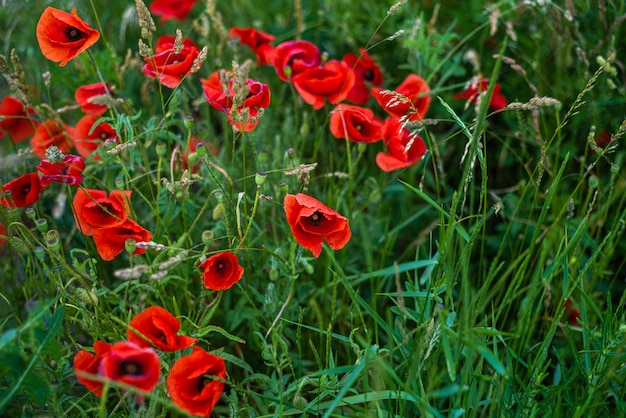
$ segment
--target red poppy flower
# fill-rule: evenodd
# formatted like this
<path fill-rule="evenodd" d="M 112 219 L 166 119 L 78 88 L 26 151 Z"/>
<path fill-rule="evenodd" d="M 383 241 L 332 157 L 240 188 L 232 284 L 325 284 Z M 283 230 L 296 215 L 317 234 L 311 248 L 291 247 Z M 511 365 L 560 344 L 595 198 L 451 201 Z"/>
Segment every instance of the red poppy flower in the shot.
<path fill-rule="evenodd" d="M 333 60 L 329 60 L 321 67 L 307 69 L 297 74 L 292 77 L 293 85 L 305 102 L 313 106 L 315 110 L 322 108 L 325 102 L 326 97 L 331 104 L 336 104 L 346 99 L 347 96 L 354 84 L 354 74 L 349 68 L 339 61 Z"/>
<path fill-rule="evenodd" d="M 114 140 L 117 144 L 118 140 L 116 131 L 106 122 L 100 122 L 94 129 L 93 126 L 99 119 L 98 115 L 91 114 L 87 114 L 79 120 L 74 129 L 69 131 L 74 141 L 76 149 L 83 158 L 87 158 L 93 154 L 93 158 L 98 161 L 101 156 L 93 153 L 108 140 Z"/>
<path fill-rule="evenodd" d="M 151 58 L 145 57 L 146 64 L 142 68 L 143 73 L 148 77 L 158 79 L 161 84 L 170 88 L 176 88 L 180 83 L 184 77 L 197 72 L 199 68 L 192 70 L 193 64 L 199 54 L 198 48 L 191 46 L 183 46 L 182 50 L 178 53 L 175 52 L 173 44 L 167 44 Z"/>
<path fill-rule="evenodd" d="M 93 103 L 91 100 L 93 97 L 105 95 L 111 90 L 107 82 L 104 84 L 100 82 L 81 86 L 75 91 L 75 99 L 83 112 L 94 115 L 101 115 L 107 110 L 107 106 Z"/>
<path fill-rule="evenodd" d="M 7 241 L 5 238 L 7 236 L 7 232 L 6 229 L 2 223 L 0 221 L 0 248 L 4 246 L 5 245 Z"/>
<path fill-rule="evenodd" d="M 162 307 L 156 306 L 150 306 L 142 312 L 133 317 L 129 324 L 129 328 L 127 331 L 127 337 L 129 341 L 133 342 L 142 347 L 155 347 L 165 351 L 178 351 L 190 347 L 198 341 L 193 338 L 177 334 L 180 329 L 180 322 L 176 317 Z"/>
<path fill-rule="evenodd" d="M 410 74 L 395 90 L 395 92 L 391 92 L 378 88 L 372 88 L 371 91 L 374 97 L 387 113 L 394 118 L 406 117 L 410 121 L 422 120 L 424 117 L 429 107 L 431 99 L 429 93 L 430 89 L 424 79 L 414 74 Z"/>
<path fill-rule="evenodd" d="M 8 135 L 15 144 L 23 141 L 32 136 L 38 124 L 36 120 L 31 118 L 32 110 L 25 109 L 21 101 L 15 97 L 6 95 L 0 104 L 0 137 Z"/>
<path fill-rule="evenodd" d="M 275 47 L 271 44 L 275 39 L 275 37 L 251 27 L 245 28 L 234 27 L 230 29 L 230 39 L 237 38 L 239 39 L 239 43 L 247 46 L 254 52 L 257 58 L 257 65 L 266 65 L 271 63 L 275 53 Z"/>
<path fill-rule="evenodd" d="M 172 49 L 175 44 L 176 36 L 172 35 L 162 35 L 156 40 L 155 45 L 155 49 L 157 53 L 164 50 L 168 50 Z M 197 49 L 199 49 L 194 41 L 184 36 L 181 40 L 181 45 L 184 46 L 194 47 Z"/>
<path fill-rule="evenodd" d="M 148 242 L 152 237 L 152 233 L 139 225 L 139 224 L 130 218 L 126 218 L 122 223 L 110 226 L 95 229 L 93 232 L 94 241 L 97 250 L 102 259 L 106 261 L 111 261 L 118 255 L 125 251 L 126 245 L 126 240 L 133 239 L 137 242 Z M 136 255 L 145 253 L 145 248 L 136 248 L 134 254 Z"/>
<path fill-rule="evenodd" d="M 376 163 L 383 171 L 388 172 L 404 168 L 417 163 L 422 157 L 426 150 L 425 144 L 421 137 L 411 133 L 401 125 L 402 124 L 398 118 L 388 118 L 385 122 L 383 130 L 383 140 L 390 154 L 379 152 L 376 157 Z"/>
<path fill-rule="evenodd" d="M 452 99 L 464 99 L 469 101 L 474 104 L 476 104 L 480 96 L 487 91 L 489 84 L 489 80 L 480 75 L 479 76 L 473 77 L 465 91 L 454 95 Z M 499 110 L 504 109 L 507 105 L 507 99 L 500 93 L 501 85 L 496 83 L 493 90 L 491 100 L 488 107 L 494 110 Z"/>
<path fill-rule="evenodd" d="M 112 345 L 107 355 L 102 358 L 99 366 L 100 374 L 109 379 L 129 385 L 148 392 L 152 391 L 157 384 L 161 375 L 159 355 L 151 348 L 144 348 L 139 346 L 132 342 L 126 341 L 122 341 Z"/>
<path fill-rule="evenodd" d="M 207 352 L 198 346 L 194 346 L 192 353 L 177 360 L 172 367 L 166 382 L 169 395 L 173 402 L 181 409 L 190 414 L 208 417 L 219 400 L 224 388 L 224 380 L 226 376 L 226 370 L 224 360 L 220 357 Z"/>
<path fill-rule="evenodd" d="M 383 122 L 376 118 L 372 110 L 362 107 L 353 105 L 339 104 L 332 112 L 330 118 L 330 130 L 333 136 L 341 139 L 346 138 L 355 142 L 372 143 L 382 139 L 382 132 Z"/>
<path fill-rule="evenodd" d="M 98 40 L 100 36 L 99 32 L 91 27 L 77 15 L 75 7 L 71 14 L 48 6 L 43 12 L 37 25 L 36 32 L 37 39 L 43 55 L 48 59 L 54 62 L 60 62 L 59 66 L 64 66 L 70 61 L 92 45 Z"/>
<path fill-rule="evenodd" d="M 384 81 L 383 76 L 379 67 L 368 54 L 365 48 L 359 48 L 360 56 L 350 53 L 346 54 L 342 60 L 347 67 L 351 68 L 355 75 L 355 83 L 348 95 L 347 100 L 357 104 L 364 104 L 368 101 L 370 93 L 370 86 L 381 86 Z"/>
<path fill-rule="evenodd" d="M 41 188 L 38 172 L 33 172 L 21 176 L 6 183 L 2 187 L 3 194 L 0 198 L 0 204 L 5 207 L 23 207 L 31 205 L 37 202 L 40 198 L 40 192 Z"/>
<path fill-rule="evenodd" d="M 314 68 L 319 66 L 321 62 L 321 57 L 318 47 L 307 41 L 300 40 L 298 41 L 289 41 L 279 44 L 274 51 L 274 56 L 272 60 L 272 64 L 276 71 L 279 78 L 284 81 L 288 81 L 296 75 L 309 68 Z M 285 72 L 285 68 L 289 68 L 289 76 Z"/>
<path fill-rule="evenodd" d="M 68 152 L 73 148 L 73 143 L 68 131 L 68 127 L 65 125 L 55 120 L 47 120 L 38 126 L 33 137 L 30 141 L 31 146 L 35 155 L 42 159 L 45 159 L 45 153 L 47 148 L 53 145 L 59 148 L 64 153 Z"/>
<path fill-rule="evenodd" d="M 95 355 L 88 351 L 84 350 L 79 351 L 75 356 L 73 361 L 73 365 L 77 379 L 89 390 L 97 396 L 100 397 L 103 389 L 103 381 L 95 380 L 87 375 L 100 375 L 100 366 L 103 358 L 107 356 L 111 348 L 111 345 L 100 341 L 95 341 L 93 346 Z"/>
<path fill-rule="evenodd" d="M 106 191 L 82 188 L 77 190 L 73 201 L 73 205 L 76 217 L 77 228 L 86 236 L 92 236 L 97 228 L 119 225 L 127 219 L 130 208 L 130 201 L 131 191 L 113 190 L 108 197 Z"/>
<path fill-rule="evenodd" d="M 232 105 L 232 99 L 230 95 L 229 87 L 226 82 L 222 82 L 223 77 L 230 77 L 231 72 L 222 70 L 223 71 L 214 71 L 208 79 L 200 79 L 204 94 L 207 101 L 211 106 L 224 113 L 228 112 Z M 225 74 L 222 77 L 221 74 Z"/>
<path fill-rule="evenodd" d="M 66 154 L 63 159 L 63 161 L 54 163 L 43 159 L 37 168 L 43 175 L 40 179 L 40 184 L 43 189 L 53 182 L 65 183 L 71 186 L 77 186 L 81 184 L 83 180 L 82 173 L 85 167 L 84 161 L 82 157 L 70 154 Z"/>
<path fill-rule="evenodd" d="M 235 255 L 227 251 L 215 254 L 208 258 L 197 267 L 203 269 L 203 279 L 205 287 L 212 290 L 219 291 L 228 289 L 240 280 L 244 273 L 243 267 L 239 265 L 239 259 Z"/>
<path fill-rule="evenodd" d="M 318 258 L 322 250 L 324 240 L 333 250 L 338 250 L 344 247 L 349 241 L 351 237 L 351 231 L 348 224 L 348 219 L 314 198 L 301 193 L 296 195 L 286 194 L 284 201 L 284 207 L 288 223 L 292 233 L 298 243 L 312 252 L 314 257 Z"/>
<path fill-rule="evenodd" d="M 565 313 L 567 320 L 568 324 L 572 326 L 580 326 L 579 321 L 581 318 L 579 310 L 572 304 L 569 298 L 565 300 Z"/>
<path fill-rule="evenodd" d="M 184 20 L 192 10 L 198 0 L 154 0 L 149 6 L 149 10 L 155 15 L 160 16 L 162 22 L 173 19 L 178 20 Z"/>

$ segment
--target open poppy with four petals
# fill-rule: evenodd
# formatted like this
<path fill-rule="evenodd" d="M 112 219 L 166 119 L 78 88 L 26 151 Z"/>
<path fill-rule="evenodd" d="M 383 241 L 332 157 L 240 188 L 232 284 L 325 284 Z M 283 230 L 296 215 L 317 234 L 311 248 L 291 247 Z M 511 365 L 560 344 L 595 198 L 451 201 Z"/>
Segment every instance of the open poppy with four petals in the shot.
<path fill-rule="evenodd" d="M 127 219 L 130 209 L 130 201 L 131 191 L 126 191 L 114 190 L 108 195 L 106 191 L 93 189 L 81 188 L 77 190 L 73 203 L 78 228 L 85 235 L 92 236 L 95 230 L 99 228 L 121 224 Z"/>
<path fill-rule="evenodd" d="M 196 339 L 182 335 L 176 335 L 180 329 L 180 323 L 178 319 L 164 308 L 157 306 L 150 306 L 140 313 L 134 316 L 129 323 L 129 328 L 127 331 L 127 339 L 142 347 L 155 347 L 165 351 L 178 351 L 189 347 L 196 343 Z"/>

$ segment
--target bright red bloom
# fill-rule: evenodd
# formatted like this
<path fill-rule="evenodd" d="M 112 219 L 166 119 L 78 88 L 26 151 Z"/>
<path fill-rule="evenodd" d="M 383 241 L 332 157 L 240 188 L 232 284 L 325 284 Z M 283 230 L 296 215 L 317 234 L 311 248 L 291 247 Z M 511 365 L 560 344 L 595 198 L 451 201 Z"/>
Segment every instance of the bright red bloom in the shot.
<path fill-rule="evenodd" d="M 127 340 L 133 342 L 142 347 L 155 347 L 165 351 L 178 351 L 190 347 L 198 341 L 193 338 L 177 334 L 180 329 L 180 322 L 176 317 L 162 307 L 156 306 L 151 306 L 133 317 L 129 324 L 129 328 L 127 331 Z"/>
<path fill-rule="evenodd" d="M 464 99 L 474 104 L 476 104 L 480 96 L 487 91 L 489 84 L 489 80 L 480 75 L 473 78 L 465 91 L 454 95 L 452 99 Z M 501 86 L 499 83 L 495 83 L 489 107 L 493 110 L 499 110 L 504 109 L 507 105 L 507 100 L 500 92 Z"/>
<path fill-rule="evenodd" d="M 68 132 L 68 127 L 55 120 L 47 120 L 39 125 L 33 137 L 30 141 L 31 146 L 35 155 L 42 159 L 45 159 L 45 153 L 47 148 L 53 145 L 59 148 L 64 153 L 69 152 L 73 146 L 73 142 Z"/>
<path fill-rule="evenodd" d="M 175 52 L 173 44 L 167 44 L 151 58 L 147 57 L 143 59 L 147 62 L 142 69 L 143 73 L 148 77 L 158 79 L 161 84 L 170 88 L 175 88 L 179 85 L 183 78 L 198 71 L 200 68 L 192 69 L 194 62 L 199 54 L 198 48 L 191 46 L 183 46 L 182 50 L 178 53 Z"/>
<path fill-rule="evenodd" d="M 223 70 L 221 71 L 214 71 L 208 79 L 201 79 L 202 88 L 206 99 L 211 106 L 222 112 L 227 113 L 232 105 L 232 99 L 230 95 L 230 81 L 226 81 L 222 82 L 222 79 L 230 80 L 231 72 Z"/>
<path fill-rule="evenodd" d="M 318 48 L 310 42 L 302 40 L 297 41 L 289 41 L 279 44 L 274 51 L 274 56 L 272 60 L 272 64 L 276 71 L 279 78 L 284 81 L 288 81 L 296 75 L 309 68 L 313 68 L 318 67 L 321 63 L 321 56 Z M 289 76 L 285 72 L 285 68 L 289 68 Z"/>
<path fill-rule="evenodd" d="M 384 142 L 390 154 L 379 152 L 376 157 L 376 163 L 383 171 L 388 172 L 404 168 L 417 163 L 422 157 L 426 150 L 425 144 L 421 137 L 411 133 L 401 125 L 402 124 L 398 118 L 388 118 L 385 122 L 383 130 L 383 136 Z"/>
<path fill-rule="evenodd" d="M 75 356 L 73 361 L 73 365 L 77 379 L 89 390 L 99 398 L 102 394 L 104 382 L 96 380 L 86 375 L 100 375 L 100 368 L 103 358 L 107 356 L 111 348 L 111 345 L 100 341 L 95 341 L 93 346 L 95 355 L 88 351 L 84 350 L 79 351 Z"/>
<path fill-rule="evenodd" d="M 109 379 L 129 385 L 133 386 L 141 390 L 149 392 L 153 390 L 157 384 L 161 375 L 159 355 L 151 348 L 144 348 L 139 346 L 132 342 L 122 341 L 111 345 L 108 354 L 102 357 L 99 367 L 100 374 Z"/>
<path fill-rule="evenodd" d="M 230 252 L 227 251 L 215 254 L 208 258 L 197 267 L 203 269 L 203 279 L 205 287 L 212 290 L 219 291 L 228 289 L 240 280 L 244 273 L 243 267 L 239 265 L 239 258 Z"/>
<path fill-rule="evenodd" d="M 118 140 L 116 131 L 106 122 L 100 122 L 94 129 L 93 126 L 99 119 L 98 115 L 91 114 L 87 114 L 80 119 L 74 129 L 69 131 L 74 141 L 76 149 L 83 158 L 87 158 L 93 154 L 95 160 L 99 160 L 100 156 L 93 153 L 108 140 L 114 140 L 117 144 Z"/>
<path fill-rule="evenodd" d="M 352 105 L 340 104 L 331 112 L 330 121 L 330 130 L 333 136 L 341 139 L 346 138 L 355 142 L 370 143 L 378 141 L 382 139 L 382 132 L 383 122 L 376 118 L 372 110 L 363 107 Z"/>
<path fill-rule="evenodd" d="M 348 224 L 348 219 L 314 198 L 300 193 L 296 195 L 287 194 L 284 199 L 284 207 L 288 223 L 292 233 L 298 243 L 312 252 L 314 257 L 318 258 L 322 250 L 324 240 L 333 250 L 338 250 L 344 247 L 349 241 L 351 237 L 351 231 Z"/>
<path fill-rule="evenodd" d="M 160 16 L 162 22 L 173 19 L 181 21 L 185 19 L 194 7 L 198 0 L 154 0 L 149 6 L 149 10 L 155 15 Z"/>
<path fill-rule="evenodd" d="M 322 108 L 327 97 L 330 103 L 335 104 L 345 100 L 354 84 L 354 74 L 349 68 L 339 61 L 333 60 L 329 60 L 322 67 L 310 68 L 303 71 L 293 76 L 292 79 L 293 85 L 305 102 L 313 106 L 315 110 Z"/>
<path fill-rule="evenodd" d="M 107 83 L 104 84 L 99 82 L 91 84 L 85 85 L 78 88 L 75 93 L 75 101 L 79 104 L 82 111 L 89 114 L 97 115 L 101 115 L 106 112 L 108 106 L 92 103 L 91 99 L 95 97 L 105 95 L 112 90 Z"/>
<path fill-rule="evenodd" d="M 348 95 L 347 100 L 357 104 L 364 104 L 368 101 L 370 93 L 370 86 L 381 86 L 384 81 L 383 76 L 379 67 L 368 54 L 365 48 L 359 48 L 360 56 L 355 54 L 349 53 L 344 56 L 342 60 L 355 74 L 355 83 Z"/>
<path fill-rule="evenodd" d="M 7 232 L 6 229 L 2 223 L 0 221 L 0 248 L 4 246 L 5 245 L 7 241 L 4 237 L 7 236 Z"/>
<path fill-rule="evenodd" d="M 78 189 L 74 198 L 73 205 L 76 217 L 77 228 L 85 235 L 89 236 L 93 235 L 96 229 L 111 226 L 119 225 L 127 219 L 130 208 L 130 201 L 131 191 L 127 191 L 113 190 L 108 196 L 106 191 L 81 188 Z"/>
<path fill-rule="evenodd" d="M 99 32 L 91 27 L 77 15 L 75 7 L 71 14 L 52 7 L 47 7 L 44 11 L 40 18 L 37 25 L 36 32 L 37 39 L 43 55 L 48 59 L 54 62 L 60 62 L 60 67 L 64 66 L 71 60 L 77 56 L 96 42 L 100 36 Z"/>
<path fill-rule="evenodd" d="M 106 261 L 111 261 L 118 255 L 125 251 L 126 245 L 126 240 L 133 239 L 137 242 L 148 242 L 152 237 L 152 233 L 139 225 L 139 224 L 130 218 L 126 218 L 122 223 L 95 229 L 93 233 L 94 242 L 97 250 L 102 259 Z M 134 255 L 142 254 L 146 251 L 144 248 L 135 248 Z"/>
<path fill-rule="evenodd" d="M 27 110 L 19 99 L 15 97 L 6 95 L 0 104 L 0 137 L 8 135 L 15 144 L 23 141 L 32 136 L 38 123 L 36 120 L 31 118 L 32 110 Z"/>
<path fill-rule="evenodd" d="M 207 352 L 198 346 L 194 346 L 192 353 L 177 360 L 173 365 L 167 379 L 167 388 L 169 396 L 178 407 L 190 414 L 208 417 L 219 400 L 224 388 L 224 380 L 227 376 L 224 360 L 220 357 Z"/>
<path fill-rule="evenodd" d="M 239 38 L 239 43 L 247 46 L 257 55 L 257 65 L 266 65 L 271 63 L 275 53 L 275 47 L 271 44 L 275 39 L 275 37 L 251 27 L 245 28 L 234 27 L 230 29 L 230 39 Z"/>
<path fill-rule="evenodd" d="M 371 88 L 372 95 L 389 115 L 395 118 L 405 117 L 410 121 L 422 120 L 424 117 L 429 107 L 431 99 L 429 87 L 424 79 L 419 76 L 411 73 L 395 90 L 391 92 L 378 88 Z"/>
<path fill-rule="evenodd" d="M 21 176 L 2 185 L 2 190 L 3 194 L 0 198 L 0 204 L 5 207 L 23 207 L 31 205 L 37 202 L 40 198 L 40 192 L 41 188 L 38 172 L 33 172 Z M 9 191 L 11 196 L 7 195 Z"/>
<path fill-rule="evenodd" d="M 43 159 L 37 168 L 43 175 L 40 179 L 40 184 L 43 189 L 53 182 L 65 183 L 71 186 L 77 186 L 81 184 L 83 180 L 82 173 L 85 167 L 84 159 L 78 155 L 65 154 L 63 161 L 54 163 Z"/>
<path fill-rule="evenodd" d="M 161 52 L 164 50 L 168 50 L 172 49 L 175 44 L 176 36 L 172 35 L 162 35 L 156 40 L 155 45 L 155 49 L 157 53 Z M 184 46 L 195 47 L 193 48 L 199 49 L 194 41 L 186 37 L 181 38 L 181 44 Z"/>

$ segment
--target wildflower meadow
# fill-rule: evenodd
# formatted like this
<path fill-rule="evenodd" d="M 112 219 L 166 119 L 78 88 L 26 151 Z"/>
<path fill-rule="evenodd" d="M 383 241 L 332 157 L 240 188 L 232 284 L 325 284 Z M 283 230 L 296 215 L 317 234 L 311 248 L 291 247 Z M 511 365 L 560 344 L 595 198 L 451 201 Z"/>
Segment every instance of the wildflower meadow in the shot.
<path fill-rule="evenodd" d="M 626 417 L 626 187 L 623 137 L 626 130 L 626 6 L 623 0 L 380 1 L 376 0 L 124 0 L 7 0 L 0 10 L 0 415 L 8 417 L 536 417 Z"/>

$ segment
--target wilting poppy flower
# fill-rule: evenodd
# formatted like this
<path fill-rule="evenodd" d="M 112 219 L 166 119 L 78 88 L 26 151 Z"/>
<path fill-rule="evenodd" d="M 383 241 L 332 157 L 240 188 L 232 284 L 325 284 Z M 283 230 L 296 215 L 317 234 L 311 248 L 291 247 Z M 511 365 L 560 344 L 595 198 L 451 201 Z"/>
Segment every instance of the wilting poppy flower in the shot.
<path fill-rule="evenodd" d="M 322 250 L 324 240 L 333 250 L 338 250 L 344 247 L 349 241 L 351 237 L 351 231 L 348 224 L 348 219 L 314 198 L 300 193 L 296 195 L 287 194 L 284 199 L 284 207 L 288 223 L 292 233 L 298 243 L 312 252 L 315 258 L 319 257 Z"/>
<path fill-rule="evenodd" d="M 108 140 L 114 140 L 117 144 L 118 140 L 116 131 L 106 122 L 100 122 L 94 129 L 93 126 L 99 119 L 98 115 L 91 114 L 87 114 L 80 119 L 74 128 L 69 131 L 74 141 L 76 149 L 83 158 L 87 158 L 93 154 L 96 150 Z M 99 160 L 100 156 L 95 154 L 93 159 Z"/>
<path fill-rule="evenodd" d="M 78 228 L 85 235 L 89 236 L 93 235 L 95 230 L 99 228 L 118 225 L 127 219 L 130 208 L 130 201 L 131 191 L 112 190 L 109 196 L 106 191 L 82 188 L 78 189 L 74 198 L 73 203 Z"/>
<path fill-rule="evenodd" d="M 198 0 L 153 0 L 149 6 L 149 10 L 155 15 L 160 16 L 162 22 L 173 19 L 181 21 L 185 19 L 191 11 Z"/>
<path fill-rule="evenodd" d="M 73 142 L 68 132 L 68 127 L 61 123 L 55 120 L 47 120 L 39 125 L 33 137 L 30 141 L 31 146 L 35 155 L 42 159 L 45 158 L 45 153 L 47 148 L 53 145 L 59 148 L 64 153 L 69 152 L 73 146 Z"/>
<path fill-rule="evenodd" d="M 339 104 L 332 112 L 330 118 L 330 130 L 333 136 L 341 139 L 346 138 L 355 142 L 372 143 L 382 139 L 382 131 L 383 123 L 379 119 L 375 117 L 373 111 L 367 108 L 353 105 Z"/>
<path fill-rule="evenodd" d="M 358 104 L 365 104 L 369 98 L 371 86 L 381 86 L 384 81 L 383 76 L 379 67 L 368 54 L 365 48 L 359 48 L 360 56 L 352 53 L 346 54 L 341 61 L 354 72 L 355 78 L 355 83 L 347 97 L 348 101 Z"/>
<path fill-rule="evenodd" d="M 0 137 L 8 135 L 15 144 L 23 141 L 32 136 L 38 123 L 36 120 L 31 118 L 32 111 L 26 109 L 20 100 L 15 97 L 6 95 L 0 104 Z"/>
<path fill-rule="evenodd" d="M 127 331 L 127 337 L 129 341 L 133 342 L 142 347 L 155 347 L 165 351 L 175 351 L 187 348 L 198 342 L 193 338 L 177 334 L 180 329 L 180 322 L 176 317 L 162 307 L 156 306 L 152 306 L 147 308 L 142 312 L 134 316 L 129 323 L 129 328 Z"/>
<path fill-rule="evenodd" d="M 228 289 L 240 280 L 244 273 L 243 267 L 239 265 L 239 259 L 235 255 L 227 251 L 213 255 L 197 266 L 203 270 L 203 279 L 205 287 L 212 290 L 219 291 Z"/>
<path fill-rule="evenodd" d="M 64 66 L 71 60 L 87 49 L 97 41 L 100 36 L 99 32 L 91 27 L 77 15 L 75 7 L 71 14 L 48 6 L 43 12 L 37 25 L 36 32 L 37 39 L 43 55 L 48 59 L 54 62 L 60 62 L 60 66 Z"/>
<path fill-rule="evenodd" d="M 474 104 L 476 104 L 480 96 L 487 91 L 489 84 L 489 80 L 479 75 L 480 76 L 473 77 L 467 88 L 464 92 L 458 93 L 453 96 L 454 99 L 464 99 Z M 501 86 L 499 83 L 495 83 L 489 107 L 493 110 L 499 110 L 504 109 L 507 105 L 507 100 L 500 92 Z"/>
<path fill-rule="evenodd" d="M 192 69 L 195 60 L 199 54 L 198 48 L 193 46 L 183 46 L 180 52 L 176 53 L 173 44 L 166 44 L 158 53 L 151 58 L 145 57 L 146 64 L 142 68 L 143 73 L 148 77 L 158 79 L 161 84 L 170 88 L 176 88 L 180 83 L 184 77 L 197 72 L 199 68 Z"/>
<path fill-rule="evenodd" d="M 419 76 L 411 73 L 394 91 L 385 90 L 378 88 L 371 88 L 372 94 L 377 101 L 389 115 L 395 118 L 399 118 L 404 117 L 410 121 L 422 120 L 424 117 L 429 107 L 431 99 L 429 92 L 430 90 L 424 79 Z"/>
<path fill-rule="evenodd" d="M 85 349 L 80 351 L 74 356 L 73 365 L 77 379 L 89 390 L 97 396 L 101 397 L 104 383 L 102 381 L 94 379 L 87 375 L 100 375 L 100 366 L 103 358 L 108 355 L 111 345 L 100 341 L 95 341 L 93 347 L 95 355 Z"/>
<path fill-rule="evenodd" d="M 224 380 L 226 376 L 226 370 L 224 360 L 220 357 L 207 352 L 198 346 L 194 346 L 192 353 L 177 360 L 173 365 L 167 379 L 167 389 L 170 397 L 176 406 L 190 414 L 208 417 L 219 400 L 224 388 Z"/>
<path fill-rule="evenodd" d="M 106 227 L 98 228 L 93 231 L 94 242 L 97 250 L 102 259 L 106 261 L 111 261 L 118 255 L 125 251 L 126 247 L 126 240 L 133 239 L 137 242 L 148 242 L 152 237 L 152 233 L 139 225 L 139 224 L 130 218 L 126 218 L 122 223 Z M 133 254 L 137 255 L 145 253 L 145 249 L 136 248 Z"/>
<path fill-rule="evenodd" d="M 41 188 L 38 172 L 33 172 L 21 176 L 2 185 L 2 190 L 3 194 L 0 198 L 0 204 L 5 207 L 23 207 L 31 205 L 37 202 L 40 198 L 40 192 Z"/>
<path fill-rule="evenodd" d="M 275 48 L 271 43 L 275 40 L 275 37 L 251 27 L 245 28 L 234 27 L 230 29 L 230 38 L 239 38 L 239 43 L 247 46 L 256 54 L 257 60 L 257 65 L 265 65 L 270 64 L 274 56 Z"/>
<path fill-rule="evenodd" d="M 111 90 L 107 82 L 104 84 L 100 82 L 81 86 L 75 91 L 75 99 L 83 112 L 94 115 L 101 115 L 107 110 L 107 106 L 93 103 L 91 99 L 95 97 L 107 95 Z"/>
<path fill-rule="evenodd" d="M 159 357 L 153 349 L 141 347 L 132 342 L 126 341 L 111 344 L 108 354 L 102 357 L 99 367 L 100 374 L 111 380 L 123 383 L 137 388 L 144 391 L 152 391 L 157 384 L 161 374 Z"/>
<path fill-rule="evenodd" d="M 61 162 L 51 162 L 43 159 L 37 168 L 43 175 L 40 179 L 41 187 L 45 188 L 46 187 L 53 182 L 65 183 L 71 186 L 77 186 L 81 184 L 83 180 L 82 173 L 85 167 L 84 161 L 82 157 L 70 154 L 66 154 Z"/>
<path fill-rule="evenodd" d="M 305 102 L 313 106 L 315 110 L 322 108 L 327 97 L 330 103 L 335 104 L 345 100 L 354 83 L 354 74 L 347 66 L 339 61 L 333 60 L 329 60 L 322 67 L 310 68 L 303 71 L 293 76 L 292 79 L 293 85 Z"/>
<path fill-rule="evenodd" d="M 279 78 L 284 81 L 288 81 L 296 75 L 309 68 L 314 68 L 319 66 L 321 62 L 321 56 L 318 48 L 310 42 L 302 40 L 297 41 L 289 41 L 279 44 L 274 51 L 274 56 L 272 60 L 272 64 L 276 71 Z M 289 67 L 288 74 L 284 71 Z"/>
<path fill-rule="evenodd" d="M 398 118 L 388 118 L 385 122 L 383 130 L 383 139 L 389 153 L 379 152 L 376 157 L 376 163 L 383 171 L 388 172 L 404 168 L 417 163 L 422 157 L 426 150 L 425 144 L 421 137 L 411 133 L 401 125 L 402 124 Z"/>

